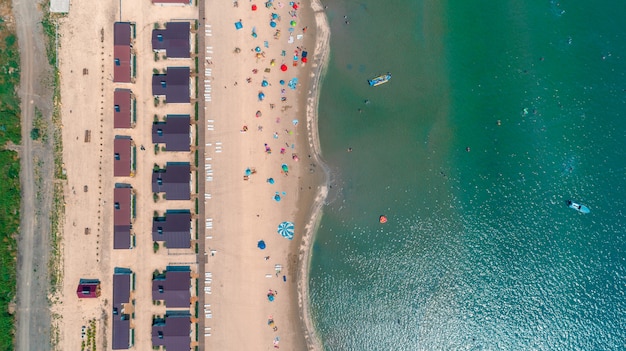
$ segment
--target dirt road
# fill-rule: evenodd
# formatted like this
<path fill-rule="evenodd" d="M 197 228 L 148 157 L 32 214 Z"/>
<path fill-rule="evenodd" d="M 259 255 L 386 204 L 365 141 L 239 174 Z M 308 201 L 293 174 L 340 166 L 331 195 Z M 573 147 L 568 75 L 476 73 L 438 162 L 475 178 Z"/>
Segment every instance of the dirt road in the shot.
<path fill-rule="evenodd" d="M 52 87 L 42 85 L 52 73 L 47 61 L 41 24 L 41 13 L 37 1 L 23 0 L 13 0 L 13 8 L 21 59 L 21 80 L 19 94 L 21 100 L 22 118 L 21 173 L 22 200 L 21 215 L 21 225 L 18 250 L 18 262 L 16 350 L 30 351 L 35 350 L 50 350 L 50 316 L 47 295 L 49 288 L 48 269 L 50 226 L 50 211 L 52 204 L 53 174 L 53 156 L 52 137 L 49 137 L 45 144 L 31 140 L 30 133 L 36 108 L 42 112 L 43 119 L 48 122 L 48 135 L 52 136 L 51 112 L 52 112 Z"/>

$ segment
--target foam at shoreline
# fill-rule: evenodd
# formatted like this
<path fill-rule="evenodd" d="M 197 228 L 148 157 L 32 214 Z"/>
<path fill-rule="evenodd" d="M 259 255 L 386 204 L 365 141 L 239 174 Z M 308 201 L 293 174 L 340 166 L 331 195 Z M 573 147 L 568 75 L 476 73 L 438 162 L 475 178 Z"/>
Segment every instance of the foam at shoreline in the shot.
<path fill-rule="evenodd" d="M 321 342 L 317 335 L 310 312 L 308 280 L 314 238 L 322 216 L 322 209 L 328 193 L 328 182 L 330 178 L 329 170 L 321 158 L 321 150 L 318 131 L 318 111 L 320 88 L 327 66 L 329 55 L 330 28 L 321 3 L 317 0 L 311 0 L 311 7 L 314 13 L 316 25 L 316 32 L 314 56 L 312 66 L 310 89 L 307 96 L 306 112 L 307 124 L 307 136 L 313 161 L 324 170 L 324 180 L 317 189 L 316 195 L 310 211 L 310 216 L 301 240 L 299 255 L 300 268 L 297 286 L 300 317 L 304 330 L 304 336 L 309 350 L 322 350 Z"/>

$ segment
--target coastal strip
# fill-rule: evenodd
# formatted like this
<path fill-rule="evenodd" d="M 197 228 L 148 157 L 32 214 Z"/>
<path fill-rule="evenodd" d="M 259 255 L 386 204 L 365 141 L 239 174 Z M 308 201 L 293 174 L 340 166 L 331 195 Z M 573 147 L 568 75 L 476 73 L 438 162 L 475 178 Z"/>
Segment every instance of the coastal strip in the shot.
<path fill-rule="evenodd" d="M 311 215 L 303 233 L 299 255 L 300 269 L 298 283 L 298 304 L 300 312 L 300 316 L 308 349 L 314 351 L 322 350 L 322 344 L 316 332 L 310 311 L 309 292 L 309 275 L 313 244 L 318 227 L 322 217 L 323 206 L 328 194 L 328 182 L 330 178 L 330 171 L 322 160 L 318 124 L 318 113 L 320 86 L 325 75 L 328 64 L 330 49 L 330 29 L 323 6 L 319 0 L 311 0 L 311 6 L 314 12 L 316 26 L 315 53 L 312 65 L 310 88 L 307 99 L 306 115 L 307 119 L 307 135 L 313 161 L 323 169 L 325 178 L 324 183 L 319 186 L 311 210 Z"/>

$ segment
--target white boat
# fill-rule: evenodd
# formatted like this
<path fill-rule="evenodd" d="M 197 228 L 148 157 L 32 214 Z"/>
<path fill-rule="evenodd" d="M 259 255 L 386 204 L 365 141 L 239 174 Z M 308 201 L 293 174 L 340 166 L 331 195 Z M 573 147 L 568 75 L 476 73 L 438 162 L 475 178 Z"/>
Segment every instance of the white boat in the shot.
<path fill-rule="evenodd" d="M 590 209 L 586 206 L 569 200 L 567 202 L 568 207 L 569 207 L 581 213 L 585 214 L 590 213 Z"/>

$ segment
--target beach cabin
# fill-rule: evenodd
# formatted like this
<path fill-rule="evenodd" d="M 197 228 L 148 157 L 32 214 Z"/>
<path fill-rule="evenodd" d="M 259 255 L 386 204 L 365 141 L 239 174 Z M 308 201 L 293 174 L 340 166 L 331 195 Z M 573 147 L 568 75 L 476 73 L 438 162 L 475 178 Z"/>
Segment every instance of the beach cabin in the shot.
<path fill-rule="evenodd" d="M 165 29 L 154 29 L 152 32 L 152 47 L 155 52 L 165 52 L 168 59 L 173 58 L 190 58 L 191 45 L 190 40 L 190 22 L 168 22 Z"/>
<path fill-rule="evenodd" d="M 155 144 L 165 144 L 165 151 L 177 151 L 190 152 L 191 135 L 190 115 L 166 115 L 166 122 L 154 122 L 152 129 L 152 142 Z"/>
<path fill-rule="evenodd" d="M 152 239 L 156 242 L 164 242 L 164 246 L 168 248 L 191 248 L 191 214 L 189 210 L 167 210 L 164 217 L 153 217 L 152 234 Z"/>
<path fill-rule="evenodd" d="M 189 266 L 167 266 L 165 272 L 153 275 L 152 288 L 152 297 L 153 301 L 163 301 L 168 308 L 182 308 L 189 309 L 191 302 L 191 271 Z"/>
<path fill-rule="evenodd" d="M 131 46 L 132 48 L 131 39 L 131 24 L 126 22 L 114 22 L 114 68 L 113 81 L 120 83 L 130 83 L 132 74 L 131 71 Z"/>
<path fill-rule="evenodd" d="M 172 351 L 190 351 L 191 336 L 191 316 L 189 312 L 177 311 L 171 311 L 167 310 L 164 318 L 154 318 L 152 328 L 152 346 L 156 348 L 163 346 L 165 350 Z"/>
<path fill-rule="evenodd" d="M 190 103 L 190 67 L 168 67 L 166 73 L 167 74 L 155 74 L 152 78 L 152 92 L 155 97 L 165 97 L 165 101 L 168 103 Z"/>
<path fill-rule="evenodd" d="M 127 128 L 131 128 L 133 123 L 133 110 L 134 100 L 132 96 L 132 91 L 128 89 L 115 89 L 114 94 L 114 128 L 119 129 Z"/>
<path fill-rule="evenodd" d="M 130 296 L 133 285 L 132 282 L 134 276 L 131 270 L 127 268 L 123 268 L 115 267 L 112 284 L 113 288 L 112 309 L 112 344 L 111 346 L 113 350 L 129 349 L 133 346 L 132 344 L 134 329 L 131 328 L 130 322 L 134 311 L 134 307 L 131 302 Z"/>
<path fill-rule="evenodd" d="M 128 136 L 115 136 L 114 141 L 114 177 L 128 177 L 134 175 L 131 169 L 133 161 L 132 158 L 133 150 L 133 146 L 132 139 Z"/>
<path fill-rule="evenodd" d="M 168 162 L 165 168 L 155 169 L 153 170 L 152 179 L 152 193 L 165 193 L 164 197 L 168 200 L 190 200 L 190 183 L 191 179 L 190 164 L 182 162 Z"/>
<path fill-rule="evenodd" d="M 113 239 L 114 249 L 128 249 L 132 248 L 131 232 L 132 224 L 132 217 L 131 204 L 133 200 L 132 188 L 127 184 L 116 184 L 114 190 L 113 217 L 114 221 Z"/>

